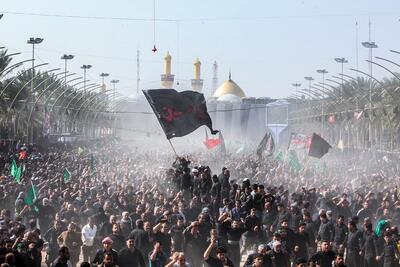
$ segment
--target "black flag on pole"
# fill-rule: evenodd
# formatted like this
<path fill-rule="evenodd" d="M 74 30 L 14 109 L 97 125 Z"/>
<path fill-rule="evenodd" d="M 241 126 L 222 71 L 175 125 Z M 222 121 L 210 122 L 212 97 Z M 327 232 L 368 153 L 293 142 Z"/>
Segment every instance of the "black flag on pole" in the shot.
<path fill-rule="evenodd" d="M 321 158 L 327 153 L 332 146 L 325 140 L 321 137 L 315 133 L 313 133 L 312 137 L 309 151 L 308 155 L 312 157 Z"/>
<path fill-rule="evenodd" d="M 271 133 L 269 132 L 267 132 L 259 144 L 257 148 L 256 153 L 260 158 L 265 150 L 266 151 L 268 152 L 267 156 L 271 156 L 274 152 L 275 148 L 275 145 L 273 137 Z"/>
<path fill-rule="evenodd" d="M 173 89 L 154 89 L 152 90 L 143 90 L 143 92 L 158 119 L 159 122 L 168 140 L 174 137 L 182 137 L 192 132 L 202 125 L 207 126 L 213 135 L 219 132 L 212 129 L 212 121 L 207 111 L 206 102 L 203 94 L 192 91 L 188 91 L 178 92 Z"/>

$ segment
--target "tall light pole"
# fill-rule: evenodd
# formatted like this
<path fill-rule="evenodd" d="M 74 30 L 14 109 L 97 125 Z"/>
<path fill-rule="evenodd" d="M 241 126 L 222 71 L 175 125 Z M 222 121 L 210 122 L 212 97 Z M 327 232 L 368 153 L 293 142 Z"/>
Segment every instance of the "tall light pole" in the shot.
<path fill-rule="evenodd" d="M 35 62 L 35 44 L 41 44 L 44 39 L 42 38 L 36 37 L 29 37 L 31 38 L 27 40 L 27 44 L 32 44 L 32 77 L 36 76 L 35 75 L 35 68 L 34 70 Z M 32 79 L 31 86 L 31 93 L 33 90 L 33 81 Z"/>
<path fill-rule="evenodd" d="M 100 77 L 102 77 L 102 90 L 105 91 L 105 89 L 104 78 L 109 76 L 109 73 L 102 73 L 101 72 Z"/>
<path fill-rule="evenodd" d="M 322 74 L 323 89 L 325 89 L 325 74 L 329 73 L 328 72 L 326 69 L 319 69 L 318 68 L 317 73 Z"/>
<path fill-rule="evenodd" d="M 81 69 L 85 70 L 84 71 L 84 81 L 86 81 L 86 71 L 92 67 L 92 65 L 85 65 L 85 64 L 81 66 Z M 86 82 L 84 82 L 84 91 L 86 94 Z"/>
<path fill-rule="evenodd" d="M 340 98 L 342 98 L 343 88 L 343 81 L 344 65 L 345 63 L 349 63 L 347 62 L 349 61 L 344 58 L 335 58 L 334 60 L 338 63 L 342 64 L 341 65 L 341 83 Z"/>
<path fill-rule="evenodd" d="M 109 81 L 113 84 L 113 105 L 114 121 L 114 137 L 116 133 L 116 121 L 115 117 L 116 105 L 115 101 L 116 95 L 116 89 L 115 87 L 118 82 L 119 84 L 119 80 L 113 80 Z"/>
<path fill-rule="evenodd" d="M 325 118 L 324 113 L 324 101 L 322 98 L 321 103 L 321 134 L 323 133 L 324 127 L 324 122 Z M 322 74 L 322 78 L 323 90 L 325 93 L 325 74 L 326 74 L 329 72 L 325 69 L 319 69 L 318 68 L 317 73 Z"/>
<path fill-rule="evenodd" d="M 64 72 L 65 72 L 64 75 L 64 84 L 66 90 L 67 84 L 67 62 L 68 60 L 72 60 L 74 57 L 73 55 L 69 55 L 65 54 L 60 58 L 65 61 Z"/>
<path fill-rule="evenodd" d="M 119 80 L 113 80 L 109 81 L 113 84 L 113 106 L 114 106 L 113 110 L 115 113 L 115 107 L 116 109 L 115 104 L 115 100 L 116 88 L 116 84 L 119 83 Z"/>
<path fill-rule="evenodd" d="M 362 42 L 362 44 L 364 47 L 369 49 L 369 68 L 370 76 L 372 76 L 372 49 L 377 48 L 378 48 L 378 45 L 374 42 L 368 41 L 370 42 Z M 369 95 L 370 105 L 372 102 L 371 103 L 372 98 L 372 82 L 370 82 Z M 371 107 L 372 109 L 372 104 Z"/>
<path fill-rule="evenodd" d="M 311 85 L 312 81 L 314 81 L 313 77 L 309 76 L 307 76 L 303 78 L 309 82 L 309 94 L 311 91 Z"/>
<path fill-rule="evenodd" d="M 298 88 L 302 85 L 299 83 L 294 83 L 291 85 L 295 87 L 295 92 L 297 95 L 298 91 Z"/>
<path fill-rule="evenodd" d="M 370 77 L 372 77 L 372 51 L 374 48 L 378 48 L 378 45 L 371 41 L 367 41 L 369 42 L 362 42 L 362 44 L 364 47 L 369 49 L 369 67 Z M 369 89 L 369 95 L 370 109 L 372 113 L 372 81 L 370 78 Z M 369 140 L 371 146 L 372 144 L 372 123 L 370 119 L 369 126 Z"/>

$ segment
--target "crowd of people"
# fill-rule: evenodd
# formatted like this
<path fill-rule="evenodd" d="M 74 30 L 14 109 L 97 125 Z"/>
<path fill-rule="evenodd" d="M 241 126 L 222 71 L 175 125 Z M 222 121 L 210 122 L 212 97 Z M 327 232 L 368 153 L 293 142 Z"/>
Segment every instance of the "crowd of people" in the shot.
<path fill-rule="evenodd" d="M 235 267 L 343 266 L 354 267 L 399 266 L 399 239 L 400 201 L 397 187 L 399 170 L 396 156 L 349 150 L 346 155 L 334 151 L 326 156 L 329 161 L 327 170 L 318 173 L 305 161 L 302 171 L 294 171 L 288 163 L 278 161 L 273 158 L 259 158 L 253 154 L 228 154 L 223 156 L 200 152 L 184 157 L 177 157 L 167 152 L 146 152 L 107 140 L 98 140 L 89 144 L 49 149 L 45 152 L 19 145 L 0 158 L 0 266 L 40 267 L 44 264 L 55 267 L 65 266 L 176 267 L 226 266 Z M 17 180 L 10 172 L 13 159 L 23 170 L 22 178 Z M 33 202 L 27 200 L 33 195 Z"/>

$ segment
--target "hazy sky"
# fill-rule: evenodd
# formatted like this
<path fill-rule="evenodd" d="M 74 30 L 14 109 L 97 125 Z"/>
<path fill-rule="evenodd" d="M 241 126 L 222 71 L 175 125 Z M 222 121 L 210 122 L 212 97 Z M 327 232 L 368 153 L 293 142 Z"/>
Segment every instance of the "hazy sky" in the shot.
<path fill-rule="evenodd" d="M 368 19 L 372 20 L 372 39 L 380 46 L 373 53 L 400 63 L 400 55 L 389 52 L 389 49 L 400 50 L 400 38 L 397 34 L 400 30 L 400 0 L 283 0 L 278 1 L 258 0 L 185 0 L 156 0 L 156 18 L 163 21 L 156 21 L 156 44 L 158 52 L 153 54 L 153 0 L 116 0 L 112 1 L 96 0 L 37 0 L 1 0 L 0 13 L 5 13 L 0 22 L 0 45 L 24 53 L 15 59 L 31 58 L 31 47 L 25 43 L 29 37 L 44 37 L 44 42 L 38 46 L 36 52 L 39 62 L 49 62 L 51 67 L 64 67 L 60 57 L 64 53 L 76 55 L 69 65 L 71 71 L 81 73 L 79 65 L 90 64 L 94 67 L 87 73 L 90 80 L 100 82 L 99 73 L 104 72 L 111 73 L 110 79 L 119 79 L 118 91 L 126 95 L 136 94 L 136 50 L 141 50 L 141 89 L 160 88 L 160 75 L 163 69 L 162 60 L 167 50 L 172 56 L 174 73 L 180 81 L 179 90 L 190 89 L 190 80 L 193 76 L 193 62 L 196 57 L 201 59 L 205 91 L 210 92 L 212 84 L 212 65 L 215 59 L 219 66 L 219 84 L 227 79 L 230 68 L 232 77 L 244 90 L 248 96 L 267 96 L 276 98 L 288 96 L 294 91 L 292 83 L 299 82 L 306 86 L 303 76 L 312 76 L 317 79 L 322 79 L 315 69 L 325 68 L 332 74 L 340 73 L 340 65 L 334 61 L 334 57 L 346 57 L 349 61 L 347 67 L 356 67 L 356 20 L 359 28 L 359 42 L 368 40 Z M 46 15 L 127 18 L 144 20 L 72 18 L 51 16 L 35 16 L 14 13 L 36 13 Z M 359 44 L 359 69 L 367 71 L 368 50 Z M 377 77 L 388 76 L 386 72 L 374 68 Z M 385 65 L 398 71 L 394 65 Z M 355 76 L 353 71 L 346 72 Z"/>

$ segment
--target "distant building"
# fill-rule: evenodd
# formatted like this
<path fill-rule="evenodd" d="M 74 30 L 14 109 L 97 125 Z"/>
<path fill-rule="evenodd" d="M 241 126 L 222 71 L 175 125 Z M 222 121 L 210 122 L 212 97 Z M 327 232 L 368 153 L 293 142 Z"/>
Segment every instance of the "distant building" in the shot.
<path fill-rule="evenodd" d="M 246 143 L 252 143 L 256 144 L 261 140 L 267 129 L 267 105 L 275 100 L 267 97 L 258 98 L 246 96 L 245 91 L 234 81 L 229 72 L 229 79 L 225 81 L 216 89 L 211 97 L 207 99 L 207 105 L 209 113 L 213 123 L 213 128 L 221 131 L 226 141 L 228 142 L 241 144 Z M 152 112 L 150 107 L 142 95 L 134 98 L 125 110 L 133 112 L 121 115 L 124 117 L 119 121 L 130 127 L 120 127 L 121 129 L 128 128 L 132 131 L 123 130 L 119 131 L 125 135 L 133 137 L 141 133 L 146 136 L 150 135 L 162 136 L 162 130 L 153 114 L 147 114 Z M 161 76 L 161 87 L 167 89 L 173 88 L 174 82 L 174 76 L 171 69 L 171 64 L 172 58 L 168 51 L 164 59 L 164 72 Z M 192 91 L 202 92 L 203 88 L 203 81 L 201 78 L 201 61 L 197 58 L 194 62 L 194 76 L 191 82 Z"/>
<path fill-rule="evenodd" d="M 266 132 L 266 104 L 272 101 L 270 98 L 264 98 L 246 97 L 245 93 L 242 89 L 236 82 L 232 80 L 231 74 L 229 74 L 229 78 L 219 86 L 212 97 L 208 99 L 208 110 L 213 122 L 214 128 L 221 130 L 225 139 L 241 142 L 248 141 L 258 142 Z"/>

